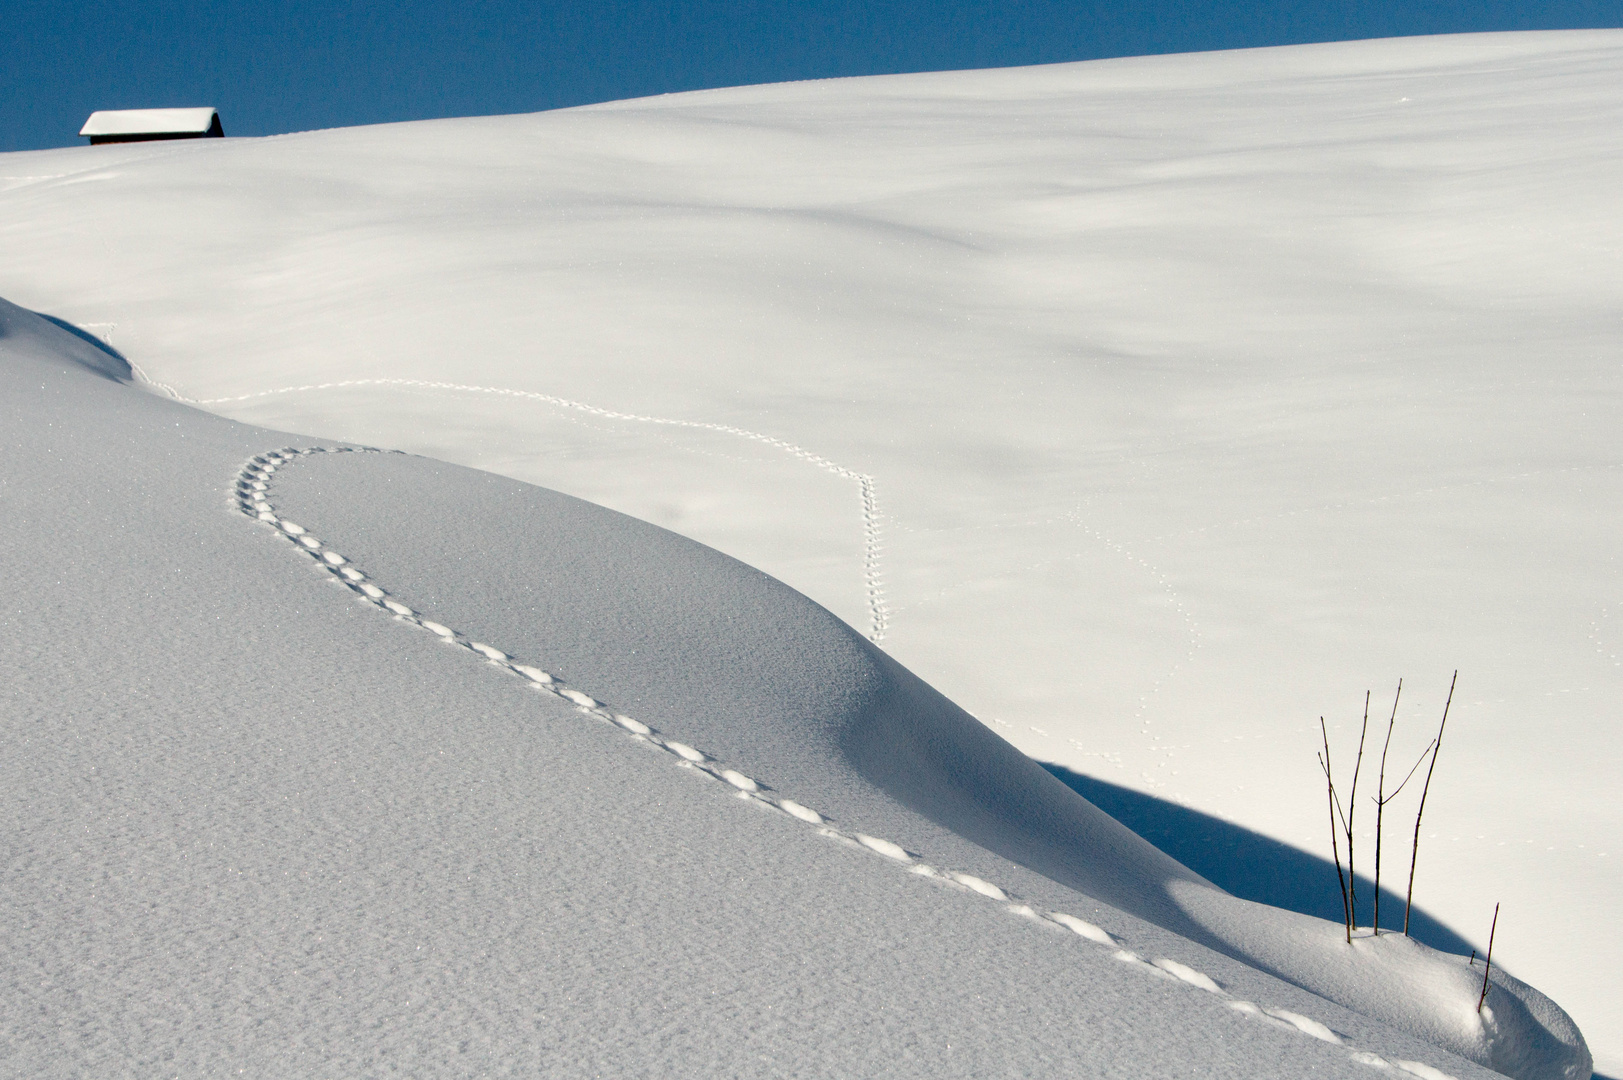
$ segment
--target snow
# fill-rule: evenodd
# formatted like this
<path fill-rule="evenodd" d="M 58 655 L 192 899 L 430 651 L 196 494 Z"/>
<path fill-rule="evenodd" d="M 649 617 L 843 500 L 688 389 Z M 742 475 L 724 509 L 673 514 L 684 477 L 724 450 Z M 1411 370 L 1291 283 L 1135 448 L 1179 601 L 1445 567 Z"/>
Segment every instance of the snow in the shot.
<path fill-rule="evenodd" d="M 104 110 L 93 112 L 78 133 L 83 136 L 127 135 L 163 133 L 167 134 L 204 133 L 209 130 L 218 112 L 212 107 L 129 110 Z"/>
<path fill-rule="evenodd" d="M 1067 1067 L 1111 1075 L 1354 1076 L 1372 1059 L 1425 1061 L 1448 1077 L 1490 1076 L 1477 1066 L 1074 891 L 951 834 L 847 766 L 828 770 L 817 800 L 841 820 L 824 825 L 784 812 L 777 785 L 807 790 L 820 730 L 864 723 L 862 683 L 897 668 L 831 615 L 768 577 L 678 536 L 556 493 L 422 459 L 295 439 L 199 413 L 121 384 L 112 358 L 10 305 L 0 303 L 0 387 L 7 536 L 0 567 L 14 587 L 3 610 L 5 821 L 4 1041 L 7 1072 L 346 1074 L 392 1069 L 424 1076 L 524 1070 L 533 1073 L 1028 1075 Z M 708 754 L 695 766 L 655 724 L 637 731 L 475 648 L 453 608 L 516 642 L 552 641 L 631 702 L 635 670 L 652 677 L 644 714 L 754 749 L 773 776 L 749 792 L 707 781 L 730 769 Z M 412 573 L 368 540 L 386 534 L 451 575 L 416 580 L 412 603 L 448 619 L 449 640 L 385 606 L 259 511 L 240 481 L 274 455 L 276 510 L 291 507 L 391 589 Z M 1083 910 L 1128 941 L 1222 982 L 1223 992 L 1188 995 L 1157 967 L 1122 963 L 1032 906 L 958 883 L 1023 882 L 1043 910 Z M 720 613 L 638 660 L 570 649 L 571 632 L 689 619 L 719 605 Z M 1332 1026 L 1356 1051 L 1279 1031 L 1229 1008 L 1231 990 Z M 451 560 L 471 504 L 532 527 L 492 532 Z M 906 841 L 941 865 L 876 857 L 891 840 L 846 831 L 851 822 Z M 786 683 L 737 658 L 750 648 L 790 649 Z M 817 700 L 791 692 L 806 670 L 831 680 Z M 664 592 L 616 584 L 633 570 L 661 578 Z M 707 709 L 682 704 L 689 673 Z M 533 602 L 555 589 L 567 594 L 543 612 Z M 539 594 L 507 591 L 514 580 L 543 584 Z M 498 576 L 496 594 L 461 586 Z M 800 721 L 756 723 L 763 710 Z"/>
<path fill-rule="evenodd" d="M 1607 912 L 1623 890 L 1607 841 L 1619 834 L 1609 726 L 1623 674 L 1609 630 L 1615 607 L 1618 229 L 1620 34 L 1597 32 L 1415 40 L 740 89 L 520 117 L 425 123 L 254 140 L 12 154 L 1 165 L 0 294 L 104 336 L 157 385 L 237 420 L 402 449 L 556 488 L 676 529 L 757 566 L 819 601 L 858 632 L 850 639 L 782 599 L 738 610 L 742 644 L 704 608 L 661 622 L 675 579 L 630 525 L 571 557 L 586 570 L 613 551 L 623 575 L 595 594 L 548 567 L 584 541 L 512 510 L 529 492 L 399 455 L 311 455 L 246 480 L 253 519 L 290 513 L 413 618 L 546 667 L 591 703 L 627 711 L 695 774 L 724 768 L 787 795 L 775 820 L 893 846 L 933 889 L 1008 912 L 952 874 L 989 884 L 1017 908 L 1063 914 L 1157 960 L 1087 968 L 1103 988 L 1179 963 L 1220 987 L 1128 1026 L 1167 1055 L 1207 1053 L 1212 1017 L 1306 1017 L 1357 1052 L 1413 1073 L 1420 1043 L 1259 974 L 1235 957 L 1468 1056 L 1520 1072 L 1540 1065 L 1510 1058 L 1562 1025 L 1501 963 L 1548 991 L 1578 1019 L 1606 1070 L 1623 1062 Z M 1230 899 L 1033 774 L 893 659 L 1034 755 L 1320 849 L 1324 809 L 1312 759 L 1321 712 L 1344 745 L 1361 691 L 1407 678 L 1396 753 L 1416 753 L 1433 731 L 1450 670 L 1463 669 L 1419 865 L 1418 900 L 1465 935 L 1503 898 L 1490 1026 L 1477 1022 L 1470 969 L 1397 937 L 1341 942 L 1339 927 Z M 413 717 L 468 676 L 428 664 L 380 692 Z M 1013 1018 L 1000 1036 L 933 1002 L 1002 1070 L 995 1042 L 1036 1030 Z M 318 699 L 321 669 L 300 674 L 306 699 L 254 682 L 256 712 Z M 900 725 L 867 730 L 841 719 L 877 700 Z M 336 623 L 323 648 L 388 650 Z M 1048 977 L 1006 958 L 985 969 L 1025 986 Z M 923 907 L 906 914 L 980 937 L 982 929 Z M 223 469 L 297 438 L 263 433 Z M 534 635 L 536 610 L 555 612 L 559 640 Z M 757 595 L 718 570 L 721 598 Z M 1244 1069 L 1300 1067 L 1241 1053 Z M 239 558 L 223 530 L 215 558 Z M 717 712 L 718 676 L 735 705 Z"/>

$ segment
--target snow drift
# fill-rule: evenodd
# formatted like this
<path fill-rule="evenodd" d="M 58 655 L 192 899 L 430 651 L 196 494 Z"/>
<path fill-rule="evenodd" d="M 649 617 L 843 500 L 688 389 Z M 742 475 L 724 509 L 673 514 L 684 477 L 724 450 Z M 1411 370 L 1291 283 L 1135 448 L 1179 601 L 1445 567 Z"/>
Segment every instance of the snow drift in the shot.
<path fill-rule="evenodd" d="M 8 1044 L 20 1069 L 55 1058 L 106 1070 L 176 1059 L 206 1068 L 237 1060 L 288 1061 L 277 1042 L 305 1023 L 348 1046 L 300 1049 L 313 1062 L 355 1061 L 357 1028 L 374 1023 L 381 986 L 356 966 L 402 943 L 373 922 L 459 929 L 428 970 L 456 976 L 423 994 L 463 1032 L 470 1008 L 514 1008 L 501 994 L 470 1002 L 468 977 L 488 978 L 496 939 L 508 994 L 559 988 L 557 967 L 596 953 L 606 928 L 559 931 L 556 894 L 517 882 L 504 858 L 443 832 L 447 824 L 506 833 L 536 810 L 529 783 L 505 784 L 494 802 L 473 795 L 491 774 L 445 783 L 420 740 L 461 742 L 481 717 L 512 715 L 524 687 L 573 686 L 560 701 L 606 720 L 786 815 L 790 833 L 740 843 L 724 809 L 673 851 L 664 832 L 692 794 L 676 769 L 624 779 L 636 756 L 592 740 L 570 751 L 561 727 L 524 753 L 535 781 L 583 807 L 521 842 L 554 884 L 604 872 L 594 852 L 613 848 L 647 868 L 600 884 L 659 892 L 651 876 L 757 861 L 786 836 L 848 840 L 977 899 L 1012 905 L 1004 932 L 1026 933 L 1056 977 L 1078 958 L 1031 923 L 1112 946 L 1128 934 L 1185 957 L 1111 957 L 1206 990 L 1228 1017 L 1270 1019 L 1327 1046 L 1362 1045 L 1346 1062 L 1412 1062 L 1404 1037 L 1217 961 L 1200 943 L 1248 960 L 1248 943 L 1276 939 L 1281 913 L 1226 897 L 1085 802 L 832 616 L 771 578 L 673 534 L 565 496 L 436 462 L 394 455 L 265 453 L 272 434 L 192 412 L 122 385 L 119 359 L 7 304 L 0 333 L 6 383 L 8 578 L 21 586 L 7 614 L 10 838 Z M 1507 980 L 1496 985 L 1497 1029 L 1474 1043 L 1428 1020 L 1451 1000 L 1425 956 L 1355 965 L 1354 993 L 1323 978 L 1324 958 L 1302 947 L 1269 953 L 1266 966 L 1290 981 L 1344 1000 L 1385 979 L 1389 993 L 1354 1005 L 1465 1056 L 1531 1077 L 1586 1074 L 1588 1058 L 1574 1029 L 1540 994 Z M 848 926 L 880 917 L 846 893 L 867 871 L 841 867 L 819 882 L 792 874 L 790 898 L 757 881 L 754 898 L 781 907 L 833 888 Z M 679 992 L 695 974 L 683 965 L 663 973 L 639 917 L 622 961 L 642 994 Z M 941 894 L 918 896 L 922 911 L 948 955 L 979 942 Z M 493 876 L 502 880 L 473 927 L 440 890 Z M 551 959 L 510 969 L 513 931 L 538 919 Z M 483 1060 L 509 1062 L 517 1049 L 556 1070 L 563 1061 L 511 1032 L 490 1036 Z M 428 1032 L 410 1023 L 358 1051 L 411 1061 Z M 433 656 L 449 640 L 515 676 L 507 685 Z M 300 575 L 257 523 L 310 556 L 342 593 Z M 1156 1030 L 1158 1068 L 1206 1038 L 1180 1013 L 1188 1037 Z M 805 934 L 803 967 L 830 927 L 787 929 L 763 910 L 752 915 L 775 933 Z M 199 465 L 250 456 L 228 501 L 223 469 Z M 972 1037 L 980 1050 L 1032 1033 L 1019 1025 Z M 428 631 L 417 645 L 355 603 Z M 1032 976 L 1031 956 L 981 961 L 1014 977 Z M 1108 1006 L 1116 974 L 1107 969 L 1082 997 Z M 367 839 L 412 803 L 392 844 Z M 706 917 L 690 901 L 676 916 L 697 936 Z M 698 892 L 734 891 L 736 866 Z M 647 1038 L 646 1019 L 625 1014 L 618 1028 Z M 374 584 L 384 567 L 410 608 Z M 359 815 L 336 794 L 363 795 L 374 817 Z M 787 1033 L 798 1053 L 826 1034 Z M 1049 1063 L 1101 1060 L 1073 1047 Z M 300 762 L 288 775 L 266 776 L 289 753 Z M 411 714 L 427 725 L 409 738 L 399 724 Z M 849 978 L 889 982 L 861 964 Z M 1210 917 L 1245 909 L 1239 927 Z M 511 658 L 544 658 L 547 674 Z M 1149 923 L 1193 938 L 1157 937 Z"/>

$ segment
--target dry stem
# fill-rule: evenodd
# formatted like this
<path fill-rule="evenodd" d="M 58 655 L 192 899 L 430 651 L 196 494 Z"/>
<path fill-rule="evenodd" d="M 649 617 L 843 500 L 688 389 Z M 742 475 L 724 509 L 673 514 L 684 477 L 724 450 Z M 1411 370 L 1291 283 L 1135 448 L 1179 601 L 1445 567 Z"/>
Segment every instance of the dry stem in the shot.
<path fill-rule="evenodd" d="M 1319 762 L 1327 780 L 1327 797 L 1329 808 L 1333 852 L 1344 909 L 1344 919 L 1347 941 L 1350 945 L 1352 930 L 1352 914 L 1347 883 L 1343 876 L 1339 855 L 1337 817 L 1340 808 L 1333 781 L 1327 732 L 1324 719 L 1321 715 L 1321 731 L 1324 747 Z"/>
<path fill-rule="evenodd" d="M 1406 897 L 1406 905 L 1404 923 L 1404 935 L 1408 935 L 1409 931 L 1415 871 L 1421 827 L 1421 820 L 1432 774 L 1434 770 L 1449 712 L 1458 674 L 1457 669 L 1453 676 L 1438 735 L 1433 741 L 1431 749 L 1431 761 L 1417 812 L 1411 859 L 1411 866 Z"/>
<path fill-rule="evenodd" d="M 1500 904 L 1496 903 L 1493 919 L 1490 931 L 1490 938 L 1483 979 L 1483 984 L 1478 1006 L 1478 1012 L 1481 1013 L 1489 986 L 1488 976 L 1491 971 L 1491 963 L 1493 944 Z"/>

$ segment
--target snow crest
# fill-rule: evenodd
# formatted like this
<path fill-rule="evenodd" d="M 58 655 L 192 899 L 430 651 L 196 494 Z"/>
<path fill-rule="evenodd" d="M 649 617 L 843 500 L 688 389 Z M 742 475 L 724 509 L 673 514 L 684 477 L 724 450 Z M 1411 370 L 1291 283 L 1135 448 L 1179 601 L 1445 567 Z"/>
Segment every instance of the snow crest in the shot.
<path fill-rule="evenodd" d="M 347 557 L 328 548 L 303 525 L 280 517 L 269 494 L 277 470 L 312 454 L 387 453 L 367 446 L 282 448 L 257 455 L 244 464 L 233 485 L 237 507 L 244 515 L 274 530 L 339 585 L 402 624 L 420 629 L 498 670 L 525 680 L 534 690 L 565 700 L 584 716 L 615 727 L 633 741 L 656 747 L 672 756 L 674 765 L 721 784 L 733 797 L 813 827 L 819 835 L 858 850 L 867 851 L 956 892 L 977 896 L 1001 905 L 1006 912 L 1042 928 L 1070 930 L 1070 935 L 1112 950 L 1116 958 L 1171 985 L 1181 985 L 1228 999 L 1235 1011 L 1318 1040 L 1340 1045 L 1345 1038 L 1319 1021 L 1296 1012 L 1231 998 L 1218 982 L 1197 969 L 1165 956 L 1146 961 L 1102 928 L 1066 912 L 1037 910 L 1003 886 L 966 872 L 938 867 L 892 840 L 840 828 L 829 817 L 697 748 L 668 736 L 533 664 L 521 662 L 499 647 L 473 639 L 411 607 L 374 581 Z M 1354 1051 L 1352 1061 L 1408 1071 L 1420 1076 L 1453 1080 L 1448 1074 L 1420 1062 L 1391 1062 L 1368 1051 Z"/>

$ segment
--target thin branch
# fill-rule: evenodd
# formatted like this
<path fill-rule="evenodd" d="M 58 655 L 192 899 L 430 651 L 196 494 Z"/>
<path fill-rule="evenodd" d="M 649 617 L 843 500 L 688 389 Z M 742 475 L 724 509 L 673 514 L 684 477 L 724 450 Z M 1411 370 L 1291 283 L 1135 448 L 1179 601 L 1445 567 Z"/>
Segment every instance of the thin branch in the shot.
<path fill-rule="evenodd" d="M 1407 937 L 1409 932 L 1414 880 L 1423 811 L 1430 782 L 1440 748 L 1458 675 L 1457 669 L 1452 679 L 1438 735 L 1433 741 L 1431 752 L 1431 761 L 1418 808 L 1411 857 L 1411 867 L 1406 898 L 1404 933 Z"/>
<path fill-rule="evenodd" d="M 1347 942 L 1351 942 L 1352 917 L 1346 880 L 1343 876 L 1339 855 L 1336 815 L 1339 808 L 1333 781 L 1327 732 L 1323 718 L 1321 715 L 1321 734 L 1323 738 L 1324 748 L 1318 759 L 1327 780 L 1327 798 L 1330 816 L 1332 848 L 1344 910 L 1344 920 Z"/>
<path fill-rule="evenodd" d="M 1353 779 L 1349 794 L 1345 824 L 1348 852 L 1349 905 L 1351 909 L 1353 929 L 1356 929 L 1356 877 L 1354 863 L 1354 831 L 1353 820 L 1356 808 L 1356 790 L 1360 776 L 1362 759 L 1366 740 L 1369 714 L 1370 692 L 1366 690 L 1366 699 Z"/>
<path fill-rule="evenodd" d="M 1345 832 L 1347 819 L 1340 801 L 1338 792 L 1332 791 L 1332 795 L 1335 811 L 1339 819 L 1341 829 Z"/>
<path fill-rule="evenodd" d="M 1403 788 L 1418 770 L 1419 765 L 1426 761 L 1426 757 L 1436 743 L 1435 738 L 1425 747 L 1403 782 L 1388 796 L 1386 801 L 1390 802 L 1399 794 Z"/>
<path fill-rule="evenodd" d="M 1436 743 L 1434 738 L 1423 750 L 1403 781 L 1391 792 L 1374 800 L 1377 806 L 1377 853 L 1376 862 L 1377 908 L 1376 931 L 1378 935 L 1378 917 L 1381 852 L 1381 828 L 1382 808 L 1388 803 L 1394 801 L 1417 771 L 1420 764 L 1424 764 Z"/>
<path fill-rule="evenodd" d="M 1478 1013 L 1481 1013 L 1489 986 L 1488 976 L 1491 971 L 1491 964 L 1494 936 L 1496 930 L 1497 916 L 1499 912 L 1500 904 L 1496 903 L 1493 919 L 1490 931 L 1490 939 L 1483 978 L 1483 984 L 1478 1006 Z"/>
<path fill-rule="evenodd" d="M 1348 944 L 1351 938 L 1351 915 L 1346 882 L 1342 870 L 1339 854 L 1339 841 L 1336 817 L 1337 801 L 1329 767 L 1321 754 L 1319 761 L 1326 776 L 1330 802 L 1332 847 L 1333 857 L 1337 871 L 1339 888 L 1344 910 L 1344 923 Z"/>
<path fill-rule="evenodd" d="M 1331 795 L 1333 802 L 1334 811 L 1337 816 L 1342 831 L 1346 830 L 1347 818 L 1341 802 L 1339 798 L 1339 793 L 1334 790 L 1332 785 Z"/>
<path fill-rule="evenodd" d="M 1384 806 L 1388 800 L 1384 787 L 1384 778 L 1386 761 L 1395 724 L 1395 717 L 1401 692 L 1402 682 L 1400 678 L 1386 735 L 1381 756 L 1376 800 L 1377 820 L 1375 858 L 1375 887 L 1374 910 L 1372 922 L 1373 934 L 1378 937 L 1380 930 L 1381 870 Z"/>

